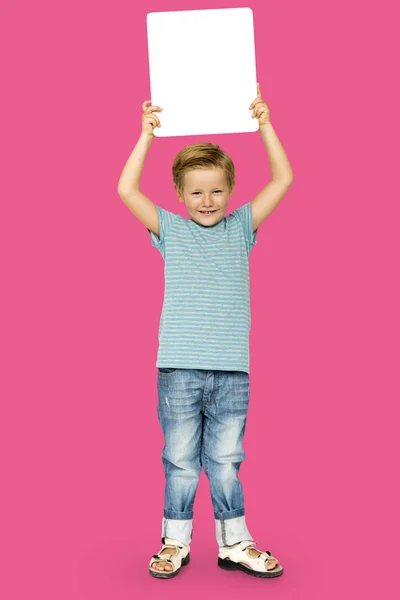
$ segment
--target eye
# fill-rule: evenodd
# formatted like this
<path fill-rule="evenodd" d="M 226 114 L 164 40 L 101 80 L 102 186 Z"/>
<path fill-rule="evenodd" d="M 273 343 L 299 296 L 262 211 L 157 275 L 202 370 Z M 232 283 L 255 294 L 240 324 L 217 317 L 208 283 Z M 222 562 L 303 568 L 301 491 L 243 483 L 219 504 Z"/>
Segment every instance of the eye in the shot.
<path fill-rule="evenodd" d="M 221 190 L 217 190 L 213 193 L 220 193 L 223 191 Z M 193 195 L 200 194 L 202 193 L 200 192 L 194 192 Z"/>

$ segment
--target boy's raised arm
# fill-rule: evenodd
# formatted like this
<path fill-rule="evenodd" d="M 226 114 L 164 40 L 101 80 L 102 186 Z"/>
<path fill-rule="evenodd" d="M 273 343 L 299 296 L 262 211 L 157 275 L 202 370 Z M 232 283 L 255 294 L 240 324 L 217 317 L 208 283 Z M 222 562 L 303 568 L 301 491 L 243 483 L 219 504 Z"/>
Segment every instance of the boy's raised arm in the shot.
<path fill-rule="evenodd" d="M 154 137 L 153 126 L 161 126 L 158 117 L 151 113 L 158 108 L 151 106 L 144 110 L 142 118 L 142 132 L 136 145 L 124 167 L 118 182 L 117 188 L 118 194 L 124 203 L 142 223 L 159 237 L 159 226 L 157 209 L 155 204 L 146 196 L 140 190 L 140 181 L 143 169 L 145 159 Z M 142 105 L 145 106 L 147 101 Z"/>
<path fill-rule="evenodd" d="M 265 146 L 269 160 L 272 179 L 257 195 L 251 202 L 252 212 L 253 231 L 257 230 L 262 223 L 276 207 L 287 192 L 293 180 L 293 172 L 289 160 L 281 143 L 274 129 L 270 120 L 270 112 L 268 107 L 261 97 L 260 87 L 258 82 L 257 87 L 257 97 L 248 108 L 253 110 L 252 117 L 257 117 L 259 120 L 259 130 Z"/>

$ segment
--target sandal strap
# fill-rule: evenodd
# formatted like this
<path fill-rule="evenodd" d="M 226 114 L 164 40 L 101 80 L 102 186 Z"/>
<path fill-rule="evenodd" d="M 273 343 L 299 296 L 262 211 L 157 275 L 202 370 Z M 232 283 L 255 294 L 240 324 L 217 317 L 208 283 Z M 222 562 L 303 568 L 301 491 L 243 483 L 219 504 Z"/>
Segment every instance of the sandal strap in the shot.
<path fill-rule="evenodd" d="M 230 547 L 225 546 L 220 548 L 219 557 L 223 559 L 228 558 L 234 562 L 246 562 L 250 564 L 255 571 L 259 571 L 263 572 L 265 571 L 268 560 L 274 558 L 269 551 L 263 552 L 256 548 L 256 541 L 242 541 Z M 251 556 L 247 550 L 253 547 L 259 554 L 259 556 Z"/>
<path fill-rule="evenodd" d="M 258 557 L 251 557 L 249 554 L 249 557 L 254 559 L 255 558 L 262 559 L 260 558 L 264 559 L 264 561 L 271 559 L 277 560 L 276 558 L 272 556 L 271 552 L 267 551 L 264 552 L 257 549 L 256 546 L 258 544 L 254 543 L 252 544 L 250 544 L 243 547 L 245 548 L 254 547 L 254 551 L 255 550 L 260 553 Z"/>
<path fill-rule="evenodd" d="M 244 540 L 246 541 L 242 541 L 232 546 L 232 548 L 235 548 L 237 546 L 243 549 L 250 547 L 254 547 L 256 546 L 256 542 L 249 540 Z"/>
<path fill-rule="evenodd" d="M 258 558 L 262 557 L 266 560 L 270 559 L 274 559 L 276 560 L 268 550 L 264 552 L 259 550 L 256 548 L 257 544 L 256 542 L 247 541 L 243 541 L 238 544 L 244 549 L 254 547 L 255 550 L 261 554 Z"/>
<path fill-rule="evenodd" d="M 187 545 L 178 540 L 171 538 L 166 538 L 168 537 L 162 539 L 164 540 L 163 545 L 165 547 L 173 547 L 177 546 L 182 548 L 186 546 Z"/>
<path fill-rule="evenodd" d="M 152 559 L 150 561 L 149 566 L 151 567 L 152 563 L 164 561 L 170 563 L 173 567 L 173 572 L 181 565 L 184 558 L 186 557 L 190 550 L 189 546 L 184 544 L 178 540 L 171 538 L 163 538 L 163 542 L 162 547 L 158 554 L 153 555 Z M 176 550 L 174 553 L 167 553 L 161 554 L 162 551 L 167 548 Z"/>
<path fill-rule="evenodd" d="M 159 555 L 159 554 L 157 555 L 153 555 L 153 557 L 151 558 L 155 559 L 151 562 L 163 562 L 161 561 L 170 562 L 172 565 L 173 563 L 170 557 L 174 555 L 166 554 Z"/>

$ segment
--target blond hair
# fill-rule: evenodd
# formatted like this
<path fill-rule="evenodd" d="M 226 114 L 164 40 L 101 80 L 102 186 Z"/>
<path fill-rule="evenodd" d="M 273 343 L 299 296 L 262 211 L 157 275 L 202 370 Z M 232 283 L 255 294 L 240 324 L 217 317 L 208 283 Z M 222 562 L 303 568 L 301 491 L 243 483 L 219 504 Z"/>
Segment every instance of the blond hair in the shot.
<path fill-rule="evenodd" d="M 201 142 L 184 147 L 177 155 L 174 160 L 172 170 L 173 181 L 176 186 L 180 196 L 183 196 L 183 182 L 185 173 L 194 169 L 202 169 L 219 167 L 224 170 L 227 184 L 230 193 L 235 185 L 235 168 L 232 159 L 216 144 L 205 142 Z"/>

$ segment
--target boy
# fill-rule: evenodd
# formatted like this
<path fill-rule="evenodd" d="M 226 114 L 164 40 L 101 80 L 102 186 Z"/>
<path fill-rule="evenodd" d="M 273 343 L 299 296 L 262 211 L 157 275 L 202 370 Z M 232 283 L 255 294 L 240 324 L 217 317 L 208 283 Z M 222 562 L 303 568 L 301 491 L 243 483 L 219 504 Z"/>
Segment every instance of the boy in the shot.
<path fill-rule="evenodd" d="M 162 455 L 166 479 L 164 509 L 162 524 L 162 548 L 149 562 L 149 573 L 158 578 L 172 578 L 189 562 L 193 525 L 193 505 L 202 466 L 209 480 L 219 549 L 218 566 L 228 570 L 239 570 L 258 577 L 275 577 L 283 574 L 283 568 L 269 551 L 259 551 L 246 526 L 242 485 L 238 477 L 239 467 L 245 456 L 242 446 L 249 399 L 249 348 L 250 314 L 248 257 L 256 242 L 258 228 L 284 196 L 294 179 L 290 164 L 269 119 L 269 110 L 262 98 L 257 83 L 257 97 L 249 107 L 259 122 L 259 129 L 269 157 L 272 180 L 252 201 L 224 216 L 235 185 L 234 166 L 230 158 L 217 144 L 201 143 L 185 147 L 173 161 L 173 179 L 179 202 L 185 202 L 190 220 L 161 208 L 140 192 L 139 187 L 144 161 L 160 120 L 154 113 L 163 108 L 143 104 L 142 133 L 120 176 L 118 194 L 131 211 L 148 229 L 152 243 L 161 253 L 165 262 L 165 296 L 160 323 L 158 357 L 158 415 L 165 439 Z"/>

